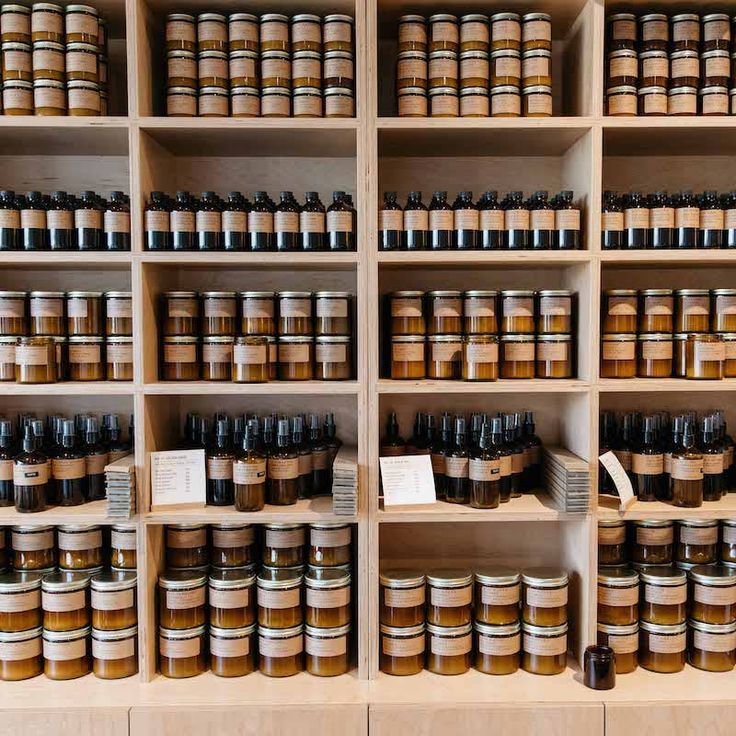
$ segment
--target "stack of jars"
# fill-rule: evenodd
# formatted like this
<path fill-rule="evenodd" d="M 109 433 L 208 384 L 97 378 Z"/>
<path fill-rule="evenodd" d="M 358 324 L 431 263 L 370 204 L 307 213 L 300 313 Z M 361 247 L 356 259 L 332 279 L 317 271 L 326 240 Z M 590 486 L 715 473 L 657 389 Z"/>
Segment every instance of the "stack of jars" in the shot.
<path fill-rule="evenodd" d="M 715 520 L 645 520 L 626 523 L 617 519 L 598 522 L 598 610 L 598 642 L 614 649 L 616 672 L 622 674 L 635 670 L 638 664 L 649 670 L 665 673 L 680 672 L 687 661 L 696 668 L 713 672 L 731 671 L 736 663 L 736 520 L 726 520 L 720 523 L 722 534 L 719 544 L 719 522 Z"/>
<path fill-rule="evenodd" d="M 609 289 L 603 292 L 601 313 L 602 319 L 601 378 L 666 378 L 673 377 L 704 380 L 736 377 L 736 289 L 699 289 Z"/>
<path fill-rule="evenodd" d="M 29 384 L 51 383 L 62 380 L 83 381 L 133 381 L 132 308 L 131 292 L 62 291 L 2 291 L 0 295 L 0 351 L 0 380 Z"/>
<path fill-rule="evenodd" d="M 249 383 L 276 380 L 346 380 L 352 377 L 352 344 L 351 295 L 347 292 L 325 291 L 318 292 L 298 291 L 269 292 L 263 291 L 210 291 L 206 292 L 176 291 L 163 294 L 161 330 L 162 336 L 162 380 L 205 380 Z"/>
<path fill-rule="evenodd" d="M 244 524 L 211 525 L 210 529 L 203 525 L 170 525 L 165 528 L 167 570 L 159 576 L 159 665 L 162 675 L 173 678 L 192 677 L 210 668 L 216 676 L 237 677 L 258 670 L 269 677 L 287 677 L 305 670 L 314 675 L 331 677 L 348 672 L 352 613 L 351 528 L 348 524 L 320 523 L 307 527 L 297 524 L 271 524 L 260 527 Z"/>
<path fill-rule="evenodd" d="M 57 528 L 46 526 L 12 526 L 10 549 L 13 571 L 0 574 L 0 680 L 24 680 L 43 673 L 52 680 L 67 680 L 81 677 L 92 671 L 100 679 L 121 679 L 138 673 L 137 620 L 136 530 L 134 526 L 116 525 L 111 528 L 109 542 L 103 543 L 103 529 L 98 526 L 65 525 Z M 0 530 L 0 548 L 4 567 L 7 560 L 4 530 Z M 111 568 L 102 569 L 109 561 Z"/>
<path fill-rule="evenodd" d="M 491 567 L 472 572 L 468 569 L 436 569 L 423 574 L 416 570 L 392 569 L 380 573 L 380 667 L 382 672 L 393 675 L 413 675 L 425 668 L 437 674 L 454 675 L 466 672 L 471 666 L 486 674 L 504 675 L 516 672 L 519 667 L 534 674 L 550 675 L 562 673 L 566 666 L 568 621 L 568 573 L 554 568 L 529 569 L 522 572 L 500 567 Z"/>
<path fill-rule="evenodd" d="M 627 12 L 617 12 L 607 18 L 607 55 L 606 84 L 607 114 L 616 116 L 697 115 L 726 115 L 735 112 L 736 95 L 732 67 L 732 20 L 727 14 L 718 12 L 701 15 L 691 12 L 678 13 L 669 17 L 662 13 L 648 13 L 640 16 Z"/>
<path fill-rule="evenodd" d="M 431 117 L 546 117 L 552 115 L 551 18 L 547 13 L 531 12 L 521 16 L 515 12 L 500 12 L 489 16 L 477 13 L 460 16 L 444 13 L 435 14 L 426 19 L 420 15 L 404 15 L 399 20 L 397 75 L 398 116 Z"/>
<path fill-rule="evenodd" d="M 0 35 L 2 42 L 3 107 L 5 115 L 74 116 L 92 116 L 107 115 L 108 99 L 107 28 L 97 9 L 86 5 L 69 5 L 65 7 L 51 3 L 35 3 L 30 10 L 27 6 L 6 4 L 0 7 Z"/>
<path fill-rule="evenodd" d="M 570 378 L 574 375 L 573 311 L 575 295 L 572 291 L 555 289 L 536 292 L 532 290 L 473 290 L 464 292 L 451 290 L 393 292 L 388 298 L 389 305 L 391 345 L 390 377 L 394 379 L 432 379 L 480 381 L 493 381 L 499 379 Z"/>
<path fill-rule="evenodd" d="M 568 189 L 550 197 L 547 191 L 539 190 L 525 200 L 521 191 L 509 192 L 499 203 L 497 191 L 485 191 L 474 204 L 472 191 L 460 192 L 452 205 L 448 202 L 447 191 L 435 191 L 428 208 L 422 201 L 422 192 L 410 191 L 404 211 L 397 202 L 397 192 L 384 192 L 384 200 L 379 213 L 379 246 L 381 250 L 469 250 L 528 249 L 537 250 L 582 248 L 582 238 L 579 206 L 573 203 L 573 192 Z"/>
<path fill-rule="evenodd" d="M 202 12 L 197 16 L 178 11 L 168 15 L 166 21 L 167 73 L 167 114 L 175 116 L 294 117 L 354 117 L 354 60 L 353 17 L 334 13 L 325 17 L 304 13 L 288 17 L 279 13 L 269 13 L 258 16 L 245 12 L 233 12 L 228 16 L 215 12 Z"/>

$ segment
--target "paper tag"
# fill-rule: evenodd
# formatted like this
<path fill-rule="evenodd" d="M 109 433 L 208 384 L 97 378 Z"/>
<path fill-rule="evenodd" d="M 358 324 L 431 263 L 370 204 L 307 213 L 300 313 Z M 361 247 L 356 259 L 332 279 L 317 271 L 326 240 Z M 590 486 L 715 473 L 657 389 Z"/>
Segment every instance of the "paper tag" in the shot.
<path fill-rule="evenodd" d="M 174 451 L 154 452 L 150 454 L 151 468 L 152 507 L 171 505 L 194 505 L 205 506 L 206 502 L 205 469 L 205 455 L 204 450 L 189 450 L 187 451 Z"/>
<path fill-rule="evenodd" d="M 381 475 L 384 492 L 384 502 L 385 506 L 396 505 L 407 505 L 436 503 L 436 494 L 430 456 L 426 455 L 386 457 L 380 458 Z"/>
<path fill-rule="evenodd" d="M 623 512 L 632 505 L 635 500 L 632 484 L 622 465 L 613 452 L 610 451 L 598 457 L 601 463 L 609 473 L 618 493 L 620 500 L 620 507 Z"/>

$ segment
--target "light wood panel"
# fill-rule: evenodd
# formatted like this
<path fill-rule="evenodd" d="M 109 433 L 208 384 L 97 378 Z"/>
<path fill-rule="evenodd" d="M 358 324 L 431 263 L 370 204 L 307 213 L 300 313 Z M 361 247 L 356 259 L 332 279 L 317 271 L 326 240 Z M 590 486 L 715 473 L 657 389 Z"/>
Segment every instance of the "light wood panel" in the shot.
<path fill-rule="evenodd" d="M 633 733 L 640 733 L 649 736 L 690 736 L 695 733 L 707 733 L 713 736 L 730 736 L 733 732 L 733 723 L 736 716 L 736 705 L 732 701 L 706 702 L 675 702 L 666 703 L 656 702 L 631 704 L 607 703 L 605 707 L 605 736 L 629 736 Z"/>
<path fill-rule="evenodd" d="M 0 736 L 18 736 L 18 734 L 32 734 L 53 733 L 59 736 L 129 736 L 128 709 L 124 707 L 112 708 L 94 708 L 77 706 L 46 709 L 41 703 L 34 708 L 24 710 L 4 709 L 0 721 Z"/>

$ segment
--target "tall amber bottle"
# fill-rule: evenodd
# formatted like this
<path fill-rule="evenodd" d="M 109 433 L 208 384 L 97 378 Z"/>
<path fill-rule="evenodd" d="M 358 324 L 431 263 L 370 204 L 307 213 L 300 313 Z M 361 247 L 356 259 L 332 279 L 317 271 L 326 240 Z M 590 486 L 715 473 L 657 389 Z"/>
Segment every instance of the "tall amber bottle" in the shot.
<path fill-rule="evenodd" d="M 88 501 L 100 500 L 106 497 L 104 469 L 108 462 L 108 454 L 105 445 L 100 441 L 99 424 L 96 417 L 87 417 L 85 423 L 85 432 L 86 442 L 82 448 L 85 454 L 87 498 Z"/>
<path fill-rule="evenodd" d="M 469 455 L 466 445 L 466 422 L 464 417 L 455 417 L 454 441 L 452 448 L 448 450 L 446 457 L 446 483 L 445 487 L 446 501 L 451 503 L 466 504 L 469 499 L 469 481 L 468 477 Z"/>
<path fill-rule="evenodd" d="M 14 502 L 13 487 L 13 437 L 12 422 L 8 420 L 0 420 L 0 507 L 7 507 L 12 506 Z"/>
<path fill-rule="evenodd" d="M 654 501 L 659 500 L 663 497 L 666 478 L 664 474 L 664 457 L 660 446 L 656 439 L 655 432 L 655 418 L 647 415 L 644 419 L 643 431 L 641 443 L 637 446 L 632 454 L 632 474 L 634 491 L 639 501 Z"/>
<path fill-rule="evenodd" d="M 62 427 L 61 446 L 55 454 L 51 461 L 51 469 L 55 490 L 54 494 L 58 504 L 62 506 L 74 506 L 84 504 L 87 494 L 86 465 L 84 452 L 76 446 L 76 438 L 74 428 L 74 422 L 70 420 L 63 420 Z"/>
<path fill-rule="evenodd" d="M 470 505 L 474 508 L 490 509 L 498 507 L 500 502 L 501 482 L 501 458 L 500 447 L 502 443 L 502 419 L 497 417 L 492 419 L 490 424 L 484 423 L 481 433 L 479 446 L 471 455 L 469 466 L 469 475 Z"/>
<path fill-rule="evenodd" d="M 276 447 L 269 454 L 267 464 L 268 483 L 267 496 L 268 503 L 275 505 L 291 505 L 296 504 L 298 497 L 298 478 L 299 474 L 298 453 L 290 441 L 289 419 L 280 419 L 278 423 L 276 441 Z"/>
<path fill-rule="evenodd" d="M 49 491 L 49 465 L 47 456 L 35 447 L 34 433 L 31 424 L 26 424 L 24 429 L 23 450 L 15 457 L 13 472 L 14 496 L 15 507 L 18 512 L 25 513 L 39 512 L 45 510 Z"/>
<path fill-rule="evenodd" d="M 263 509 L 265 502 L 266 474 L 266 459 L 263 453 L 257 448 L 257 420 L 251 420 L 246 424 L 241 453 L 233 460 L 233 484 L 235 509 L 242 512 L 259 511 Z"/>
<path fill-rule="evenodd" d="M 228 419 L 218 419 L 216 426 L 215 437 L 211 446 L 206 449 L 207 485 L 207 505 L 224 506 L 233 504 L 234 495 L 233 480 L 233 466 L 234 454 L 230 440 Z"/>
<path fill-rule="evenodd" d="M 704 480 L 703 467 L 703 455 L 695 444 L 695 438 L 694 425 L 692 419 L 685 419 L 684 428 L 681 445 L 673 450 L 671 464 L 670 485 L 672 502 L 675 506 L 692 508 L 701 506 L 703 501 Z"/>
<path fill-rule="evenodd" d="M 703 455 L 703 472 L 704 476 L 703 489 L 703 501 L 719 501 L 724 493 L 724 481 L 723 464 L 724 454 L 720 443 L 715 440 L 714 420 L 712 416 L 703 417 L 700 440 L 700 445 Z"/>

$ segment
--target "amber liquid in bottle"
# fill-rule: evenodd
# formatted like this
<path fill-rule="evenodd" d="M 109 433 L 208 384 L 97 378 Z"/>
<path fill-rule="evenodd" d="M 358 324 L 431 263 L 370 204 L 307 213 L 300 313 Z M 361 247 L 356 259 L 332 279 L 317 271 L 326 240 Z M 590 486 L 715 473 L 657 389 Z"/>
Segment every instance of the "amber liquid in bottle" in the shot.
<path fill-rule="evenodd" d="M 216 192 L 210 191 L 204 191 L 195 213 L 197 245 L 199 251 L 217 251 L 222 249 L 222 224 L 221 207 Z"/>
<path fill-rule="evenodd" d="M 241 453 L 234 459 L 233 471 L 234 504 L 237 511 L 246 512 L 262 510 L 265 504 L 266 472 L 266 459 L 264 455 L 257 447 L 257 433 L 258 425 L 257 420 L 250 420 L 246 426 Z"/>
<path fill-rule="evenodd" d="M 100 441 L 99 432 L 99 424 L 96 417 L 87 417 L 85 422 L 86 442 L 82 449 L 85 455 L 86 463 L 87 501 L 106 499 L 104 468 L 108 461 L 106 446 Z"/>
<path fill-rule="evenodd" d="M 257 190 L 254 194 L 254 201 L 249 218 L 248 235 L 249 251 L 269 251 L 274 250 L 274 220 L 273 207 L 266 192 Z"/>
<path fill-rule="evenodd" d="M 37 448 L 33 427 L 28 423 L 24 428 L 23 450 L 16 457 L 14 461 L 14 499 L 16 511 L 23 513 L 45 511 L 49 491 L 48 473 L 48 457 Z"/>
<path fill-rule="evenodd" d="M 180 251 L 191 251 L 196 250 L 196 232 L 194 204 L 191 194 L 187 191 L 177 191 L 170 215 L 171 238 L 173 250 Z"/>
<path fill-rule="evenodd" d="M 299 498 L 309 498 L 313 495 L 312 460 L 312 451 L 309 442 L 305 439 L 304 426 L 304 418 L 301 416 L 296 416 L 292 418 L 291 441 L 298 454 L 299 475 L 298 476 L 298 492 Z"/>
<path fill-rule="evenodd" d="M 55 497 L 58 504 L 62 506 L 74 506 L 83 504 L 87 495 L 85 453 L 77 447 L 73 420 L 64 420 L 62 427 L 61 447 L 52 460 L 52 473 L 54 477 Z"/>
<path fill-rule="evenodd" d="M 481 433 L 479 446 L 471 455 L 469 473 L 470 506 L 474 508 L 490 509 L 498 507 L 500 502 L 501 484 L 501 458 L 500 447 L 502 443 L 502 419 L 497 417 L 492 419 L 490 424 L 484 423 Z"/>
<path fill-rule="evenodd" d="M 213 443 L 207 450 L 206 464 L 207 468 L 207 505 L 222 506 L 232 505 L 234 501 L 233 474 L 233 466 L 234 453 L 230 441 L 228 421 L 220 418 L 217 422 L 215 437 Z"/>
<path fill-rule="evenodd" d="M 681 445 L 672 452 L 672 469 L 670 479 L 672 502 L 675 506 L 693 508 L 702 506 L 704 485 L 702 468 L 703 462 L 703 455 L 695 445 L 695 438 L 693 422 L 686 418 Z"/>
<path fill-rule="evenodd" d="M 429 237 L 429 213 L 426 206 L 422 201 L 422 193 L 418 191 L 409 192 L 407 203 L 404 212 L 404 243 L 407 250 L 426 250 Z"/>
<path fill-rule="evenodd" d="M 278 428 L 275 448 L 269 455 L 267 464 L 268 470 L 268 503 L 275 505 L 291 505 L 296 503 L 298 499 L 298 454 L 296 450 L 290 443 L 289 421 L 281 418 L 278 422 Z"/>
<path fill-rule="evenodd" d="M 301 249 L 299 226 L 299 214 L 300 208 L 291 191 L 282 191 L 280 195 L 280 200 L 277 206 L 274 215 L 275 245 L 277 251 L 295 251 Z"/>
<path fill-rule="evenodd" d="M 542 487 L 542 441 L 535 433 L 535 428 L 534 415 L 532 411 L 526 411 L 524 415 L 523 429 L 521 440 L 523 444 L 525 458 L 524 471 L 522 479 L 522 489 L 525 493 Z"/>
<path fill-rule="evenodd" d="M 380 250 L 389 251 L 395 251 L 402 249 L 403 231 L 403 211 L 401 207 L 397 202 L 397 194 L 394 190 L 390 192 L 384 192 L 384 198 L 379 217 L 379 246 Z"/>
<path fill-rule="evenodd" d="M 306 199 L 301 211 L 300 222 L 302 249 L 306 251 L 322 251 L 326 249 L 326 212 L 317 192 L 306 192 Z"/>
<path fill-rule="evenodd" d="M 14 505 L 13 480 L 13 441 L 12 422 L 8 420 L 0 420 L 0 507 L 8 507 Z"/>
<path fill-rule="evenodd" d="M 322 431 L 318 416 L 314 414 L 310 414 L 309 419 L 309 442 L 312 458 L 312 495 L 325 495 L 331 493 L 330 477 L 328 457 L 329 453 L 328 449 L 322 438 Z"/>
<path fill-rule="evenodd" d="M 642 442 L 632 455 L 632 474 L 635 493 L 639 501 L 653 501 L 660 500 L 664 494 L 664 486 L 666 479 L 664 472 L 664 459 L 655 435 L 655 421 L 654 417 L 649 416 L 644 418 L 644 424 Z"/>
<path fill-rule="evenodd" d="M 512 414 L 503 416 L 504 439 L 505 447 L 511 452 L 512 468 L 509 487 L 510 497 L 515 498 L 520 497 L 522 490 L 524 459 L 524 448 L 517 434 L 517 430 L 520 434 L 520 420 L 517 425 L 517 415 Z"/>
<path fill-rule="evenodd" d="M 719 501 L 724 493 L 723 472 L 723 452 L 720 443 L 715 440 L 714 425 L 714 420 L 713 416 L 703 417 L 700 446 L 702 448 L 704 477 L 703 484 L 703 501 Z"/>
<path fill-rule="evenodd" d="M 395 412 L 391 412 L 387 420 L 386 432 L 381 441 L 379 453 L 381 457 L 392 457 L 406 454 L 406 443 L 400 435 L 398 420 Z"/>
<path fill-rule="evenodd" d="M 446 455 L 452 446 L 452 420 L 449 414 L 444 413 L 441 418 L 441 429 L 440 434 L 434 441 L 431 450 L 431 455 L 436 495 L 438 499 L 444 500 L 446 493 L 446 484 L 447 480 L 446 471 Z"/>
<path fill-rule="evenodd" d="M 461 504 L 469 503 L 469 480 L 468 475 L 469 455 L 466 445 L 466 420 L 462 417 L 455 417 L 455 423 L 454 442 L 452 448 L 447 452 L 446 461 L 446 482 L 445 489 L 447 502 Z"/>

